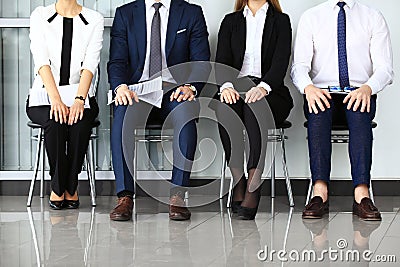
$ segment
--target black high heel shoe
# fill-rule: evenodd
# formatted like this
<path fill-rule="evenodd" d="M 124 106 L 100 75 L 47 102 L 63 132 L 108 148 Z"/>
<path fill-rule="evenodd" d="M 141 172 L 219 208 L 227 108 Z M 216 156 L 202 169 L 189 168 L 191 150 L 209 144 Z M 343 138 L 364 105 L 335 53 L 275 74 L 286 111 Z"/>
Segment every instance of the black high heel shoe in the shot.
<path fill-rule="evenodd" d="M 231 209 L 232 213 L 237 213 L 241 205 L 242 201 L 232 201 L 231 205 Z"/>
<path fill-rule="evenodd" d="M 79 199 L 77 200 L 66 200 L 66 198 L 63 202 L 63 208 L 68 209 L 78 209 L 80 205 Z"/>
<path fill-rule="evenodd" d="M 54 210 L 61 210 L 63 207 L 63 202 L 64 202 L 63 200 L 59 201 L 53 201 L 49 199 L 49 207 Z"/>
<path fill-rule="evenodd" d="M 238 213 L 238 218 L 242 220 L 254 220 L 257 213 L 260 200 L 261 196 L 261 191 L 258 192 L 258 197 L 257 204 L 255 208 L 251 208 L 240 206 L 237 213 Z"/>

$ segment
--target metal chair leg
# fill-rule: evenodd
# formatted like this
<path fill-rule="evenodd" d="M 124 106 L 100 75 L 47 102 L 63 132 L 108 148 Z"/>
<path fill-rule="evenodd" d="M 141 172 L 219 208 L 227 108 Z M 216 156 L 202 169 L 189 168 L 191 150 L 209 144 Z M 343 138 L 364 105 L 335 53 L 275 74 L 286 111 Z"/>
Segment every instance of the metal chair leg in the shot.
<path fill-rule="evenodd" d="M 284 129 L 280 129 L 281 146 L 282 150 L 282 162 L 284 174 L 286 182 L 288 196 L 290 208 L 291 207 L 295 206 L 294 205 L 293 195 L 291 185 L 291 183 L 287 166 L 286 161 L 285 141 Z"/>
<path fill-rule="evenodd" d="M 35 182 L 37 178 L 39 168 L 41 152 L 42 140 L 41 135 L 43 130 L 40 128 L 39 130 L 37 143 L 36 150 L 36 158 L 34 168 L 34 174 L 31 180 L 29 193 L 27 203 L 27 207 L 30 207 L 32 202 L 34 188 Z"/>
<path fill-rule="evenodd" d="M 134 176 L 133 174 L 134 182 L 134 196 L 132 197 L 136 198 L 137 192 L 137 187 L 136 189 L 137 183 L 137 167 L 138 163 L 137 158 L 137 147 L 138 143 L 137 143 L 135 138 L 134 151 L 134 167 L 133 165 L 134 171 Z M 135 137 L 136 135 L 136 129 L 135 131 Z"/>
<path fill-rule="evenodd" d="M 224 195 L 224 184 L 225 180 L 226 166 L 226 161 L 225 154 L 223 151 L 222 158 L 222 166 L 221 173 L 220 190 L 220 199 L 222 199 Z"/>
<path fill-rule="evenodd" d="M 230 208 L 231 207 L 232 197 L 233 193 L 232 195 L 233 187 L 233 179 L 234 181 L 233 177 L 231 177 L 230 182 L 228 194 L 227 204 L 227 208 Z"/>
<path fill-rule="evenodd" d="M 89 142 L 89 146 L 88 150 L 86 154 L 86 168 L 89 182 L 90 188 L 90 193 L 92 206 L 96 206 L 96 194 L 95 187 L 94 172 L 93 167 L 92 148 L 92 144 L 93 140 L 90 140 Z"/>
<path fill-rule="evenodd" d="M 44 196 L 44 187 L 45 171 L 45 167 L 46 155 L 44 143 L 43 139 L 44 137 L 44 131 L 41 127 L 38 138 L 40 136 L 42 151 L 41 171 L 42 173 L 40 183 L 40 198 L 43 198 Z"/>
<path fill-rule="evenodd" d="M 306 200 L 306 201 L 305 205 L 309 205 L 307 204 L 309 203 L 311 199 L 313 186 L 312 179 L 310 178 L 309 186 L 307 195 Z"/>
<path fill-rule="evenodd" d="M 271 198 L 275 198 L 275 175 L 276 177 L 275 170 L 275 143 L 272 142 L 271 153 Z M 273 130 L 273 134 L 275 134 L 275 130 Z"/>
<path fill-rule="evenodd" d="M 374 196 L 372 184 L 372 180 L 370 180 L 369 192 L 370 198 L 373 203 L 375 203 L 374 198 Z"/>

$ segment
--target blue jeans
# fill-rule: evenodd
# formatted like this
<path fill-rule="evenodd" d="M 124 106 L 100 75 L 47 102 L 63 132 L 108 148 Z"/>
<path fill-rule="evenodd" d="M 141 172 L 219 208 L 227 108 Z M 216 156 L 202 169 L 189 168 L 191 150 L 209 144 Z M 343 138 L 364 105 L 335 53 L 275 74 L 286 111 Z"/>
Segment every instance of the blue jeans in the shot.
<path fill-rule="evenodd" d="M 195 154 L 197 142 L 197 134 L 196 121 L 190 118 L 198 117 L 199 111 L 199 102 L 189 102 L 185 101 L 180 103 L 176 101 L 170 102 L 169 98 L 170 94 L 168 93 L 164 95 L 161 109 L 156 108 L 144 102 L 134 103 L 133 110 L 130 114 L 129 121 L 133 129 L 146 124 L 147 117 L 146 114 L 150 113 L 149 120 L 154 117 L 158 120 L 164 121 L 168 118 L 167 123 L 174 129 L 173 150 L 174 160 L 172 174 L 172 184 L 180 186 L 189 186 L 191 165 Z M 127 106 L 114 106 L 114 115 L 111 136 L 112 161 L 116 183 L 116 192 L 117 194 L 123 191 L 127 191 L 134 192 L 134 181 L 127 165 L 127 161 L 123 152 L 122 135 L 123 124 Z M 176 108 L 176 112 L 171 112 Z"/>
<path fill-rule="evenodd" d="M 312 180 L 314 184 L 318 179 L 329 183 L 330 179 L 332 146 L 331 145 L 331 125 L 347 125 L 349 129 L 349 154 L 351 166 L 351 173 L 354 187 L 363 184 L 369 186 L 371 177 L 370 173 L 372 162 L 372 145 L 373 137 L 371 123 L 375 116 L 376 108 L 376 96 L 371 96 L 371 103 L 370 112 L 364 112 L 347 110 L 347 104 L 343 104 L 344 95 L 332 95 L 330 102 L 331 107 L 322 112 L 319 108 L 319 114 L 309 113 L 307 99 L 304 103 L 304 112 L 308 122 L 308 142 L 310 165 Z"/>

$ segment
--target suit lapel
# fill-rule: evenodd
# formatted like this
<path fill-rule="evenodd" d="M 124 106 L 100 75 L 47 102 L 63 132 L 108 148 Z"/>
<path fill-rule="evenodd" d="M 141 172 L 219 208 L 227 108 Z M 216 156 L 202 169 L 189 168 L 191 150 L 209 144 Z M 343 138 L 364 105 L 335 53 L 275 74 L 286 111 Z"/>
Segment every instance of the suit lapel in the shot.
<path fill-rule="evenodd" d="M 146 50 L 147 43 L 146 26 L 146 12 L 145 1 L 143 0 L 136 0 L 135 3 L 133 11 L 134 32 L 138 51 L 139 58 L 139 62 L 145 62 Z"/>
<path fill-rule="evenodd" d="M 275 19 L 273 7 L 269 6 L 267 13 L 267 15 L 263 33 L 262 48 L 262 60 L 266 60 L 265 59 L 267 55 L 268 48 L 270 43 L 274 25 L 275 21 Z"/>
<path fill-rule="evenodd" d="M 166 56 L 167 60 L 174 43 L 176 37 L 176 34 L 179 29 L 180 22 L 182 17 L 184 8 L 183 4 L 183 0 L 171 0 L 168 23 L 166 41 L 166 46 L 165 50 L 166 52 Z"/>

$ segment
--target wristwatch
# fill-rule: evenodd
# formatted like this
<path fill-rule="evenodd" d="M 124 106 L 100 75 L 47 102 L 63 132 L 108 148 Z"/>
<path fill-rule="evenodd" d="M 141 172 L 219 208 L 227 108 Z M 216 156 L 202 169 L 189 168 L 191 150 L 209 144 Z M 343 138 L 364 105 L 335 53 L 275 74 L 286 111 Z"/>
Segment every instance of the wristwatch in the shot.
<path fill-rule="evenodd" d="M 189 88 L 193 93 L 194 91 L 194 95 L 197 96 L 197 91 L 196 87 L 190 84 L 186 84 L 183 86 L 189 87 Z"/>
<path fill-rule="evenodd" d="M 85 98 L 82 96 L 77 96 L 74 98 L 82 101 L 85 102 Z"/>

